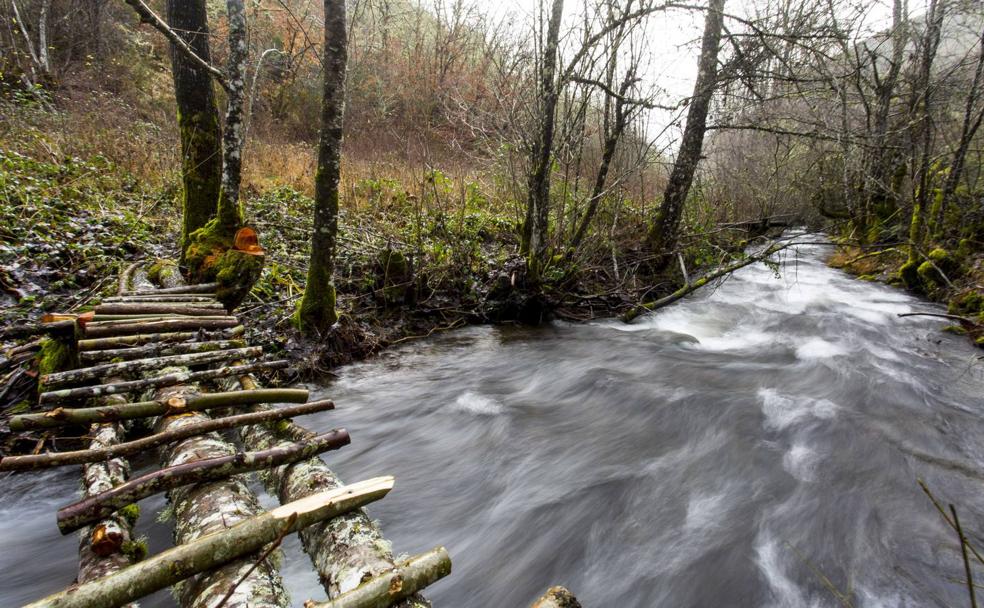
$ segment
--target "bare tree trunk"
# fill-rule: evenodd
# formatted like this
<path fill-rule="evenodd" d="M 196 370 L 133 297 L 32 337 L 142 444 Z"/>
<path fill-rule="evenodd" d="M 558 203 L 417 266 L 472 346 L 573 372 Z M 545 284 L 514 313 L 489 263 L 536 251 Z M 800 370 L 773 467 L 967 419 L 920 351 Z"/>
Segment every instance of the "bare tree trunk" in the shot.
<path fill-rule="evenodd" d="M 185 545 L 255 516 L 261 511 L 256 498 L 241 476 L 218 481 L 173 489 L 167 494 L 174 513 L 175 529 L 175 545 Z M 244 580 L 243 576 L 254 564 L 255 558 L 240 559 L 186 580 L 175 591 L 183 608 L 205 608 L 214 605 L 238 581 L 242 580 L 225 608 L 287 608 L 289 602 L 272 559 L 267 557 Z M 216 432 L 185 439 L 162 450 L 162 466 L 169 466 L 206 458 L 234 455 L 237 451 Z M 162 417 L 156 427 L 155 432 L 166 432 L 209 421 L 209 417 L 201 413 Z M 172 396 L 186 393 L 192 386 L 182 386 L 159 390 L 154 396 L 159 400 L 166 400 Z"/>
<path fill-rule="evenodd" d="M 171 57 L 182 157 L 183 207 L 182 242 L 186 244 L 191 233 L 205 225 L 217 212 L 222 175 L 222 134 L 211 74 L 172 44 Z M 166 11 L 168 24 L 203 61 L 211 63 L 209 32 L 205 0 L 167 0 Z"/>
<path fill-rule="evenodd" d="M 954 154 L 935 215 L 934 220 L 937 231 L 942 230 L 946 212 L 949 203 L 955 193 L 963 173 L 967 156 L 973 139 L 984 120 L 984 109 L 978 110 L 975 117 L 974 109 L 980 98 L 980 88 L 981 82 L 984 77 L 984 30 L 982 30 L 979 45 L 979 52 L 975 72 L 967 98 L 961 129 L 961 133 L 957 149 Z"/>
<path fill-rule="evenodd" d="M 658 270 L 664 268 L 672 258 L 668 255 L 676 245 L 680 220 L 701 155 L 708 114 L 717 79 L 717 61 L 723 24 L 723 12 L 725 0 L 709 0 L 702 40 L 702 46 L 698 66 L 698 74 L 688 111 L 686 123 L 680 147 L 656 217 L 649 236 L 650 247 L 659 257 L 656 266 Z"/>
<path fill-rule="evenodd" d="M 866 151 L 868 158 L 864 165 L 869 170 L 865 178 L 868 183 L 860 216 L 862 227 L 867 224 L 872 214 L 885 218 L 891 216 L 897 205 L 898 194 L 893 187 L 894 181 L 892 177 L 898 161 L 898 153 L 889 148 L 893 142 L 890 136 L 890 119 L 893 99 L 895 98 L 898 79 L 904 59 L 905 48 L 908 41 L 907 27 L 908 17 L 904 9 L 902 0 L 893 0 L 892 49 L 888 72 L 884 76 L 880 76 L 878 70 L 879 57 L 875 54 L 871 58 L 876 97 L 876 108 L 874 113 L 873 138 L 873 146 L 869 146 Z"/>
<path fill-rule="evenodd" d="M 548 231 L 551 168 L 553 159 L 553 143 L 556 120 L 556 111 L 559 95 L 556 74 L 557 70 L 560 29 L 564 0 L 553 0 L 540 66 L 538 90 L 539 104 L 537 132 L 531 150 L 531 165 L 529 169 L 527 210 L 522 234 L 521 251 L 530 258 L 534 279 L 538 273 L 539 261 L 545 249 Z"/>
<path fill-rule="evenodd" d="M 297 323 L 304 330 L 325 331 L 337 321 L 334 275 L 337 236 L 341 147 L 342 143 L 347 47 L 346 8 L 344 0 L 324 0 L 325 26 L 324 37 L 324 74 L 321 116 L 321 128 L 315 189 L 315 204 L 312 248 L 304 294 L 296 316 Z"/>
<path fill-rule="evenodd" d="M 243 146 L 243 129 L 245 94 L 245 76 L 247 67 L 248 55 L 246 14 L 243 0 L 227 0 L 228 34 L 230 48 L 226 72 L 229 85 L 227 91 L 228 96 L 222 144 L 223 157 L 221 187 L 217 212 L 217 226 L 218 234 L 230 237 L 241 227 L 243 221 L 239 197 L 241 181 L 241 169 Z"/>
<path fill-rule="evenodd" d="M 912 213 L 910 222 L 908 263 L 912 264 L 918 261 L 928 208 L 930 179 L 930 160 L 933 129 L 932 120 L 932 68 L 940 41 L 940 35 L 944 14 L 943 5 L 937 0 L 930 0 L 928 11 L 926 15 L 926 29 L 922 41 L 920 59 L 913 84 L 913 91 L 910 109 L 912 121 L 916 126 L 912 143 L 913 157 L 913 180 L 915 188 Z"/>

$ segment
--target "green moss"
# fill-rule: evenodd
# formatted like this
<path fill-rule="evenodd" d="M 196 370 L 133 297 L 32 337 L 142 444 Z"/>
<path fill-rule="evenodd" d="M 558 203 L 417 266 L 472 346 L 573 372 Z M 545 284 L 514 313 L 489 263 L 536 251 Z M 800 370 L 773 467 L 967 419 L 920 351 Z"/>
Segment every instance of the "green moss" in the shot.
<path fill-rule="evenodd" d="M 920 264 L 917 269 L 917 273 L 925 285 L 929 285 L 931 286 L 936 284 L 938 280 L 941 280 L 939 273 L 931 261 L 927 260 Z"/>
<path fill-rule="evenodd" d="M 189 244 L 185 249 L 185 261 L 191 281 L 197 283 L 217 281 L 220 285 L 217 294 L 218 299 L 230 309 L 238 305 L 247 295 L 262 273 L 264 257 L 232 249 L 234 235 L 228 233 L 228 229 L 222 227 L 217 220 L 212 220 L 204 227 L 192 233 Z"/>
<path fill-rule="evenodd" d="M 309 281 L 304 294 L 292 318 L 293 325 L 303 332 L 314 330 L 319 331 L 326 331 L 337 322 L 338 316 L 336 308 L 337 302 L 337 297 L 334 284 L 330 282 L 319 285 L 312 285 Z"/>
<path fill-rule="evenodd" d="M 906 288 L 915 291 L 922 291 L 923 285 L 918 271 L 919 267 L 918 261 L 909 260 L 899 270 L 899 277 Z"/>
<path fill-rule="evenodd" d="M 135 524 L 139 517 L 140 513 L 140 509 L 139 505 L 135 503 L 132 503 L 122 508 L 117 512 L 132 526 Z"/>
<path fill-rule="evenodd" d="M 949 325 L 944 327 L 942 331 L 946 333 L 949 333 L 957 335 L 966 335 L 967 332 L 966 329 L 959 325 Z"/>
<path fill-rule="evenodd" d="M 69 341 L 67 340 L 63 341 L 52 337 L 47 337 L 42 339 L 40 351 L 37 356 L 38 366 L 38 371 L 41 376 L 60 371 L 70 369 L 76 366 L 76 354 L 74 348 L 74 340 Z"/>
<path fill-rule="evenodd" d="M 32 403 L 26 400 L 22 400 L 9 408 L 7 412 L 12 415 L 17 415 L 29 412 L 32 406 Z"/>
<path fill-rule="evenodd" d="M 147 556 L 149 551 L 147 540 L 142 538 L 137 540 L 124 541 L 121 546 L 121 552 L 129 559 L 131 563 L 136 563 L 144 560 Z"/>
<path fill-rule="evenodd" d="M 959 269 L 959 264 L 953 255 L 945 249 L 940 248 L 936 248 L 929 252 L 929 257 L 940 270 L 952 279 Z"/>
<path fill-rule="evenodd" d="M 865 274 L 857 277 L 859 280 L 873 282 L 873 281 L 877 281 L 877 277 L 874 275 L 869 274 Z"/>
<path fill-rule="evenodd" d="M 970 315 L 984 313 L 984 296 L 978 291 L 974 290 L 963 293 L 957 296 L 950 301 L 948 306 L 948 310 L 951 314 Z"/>

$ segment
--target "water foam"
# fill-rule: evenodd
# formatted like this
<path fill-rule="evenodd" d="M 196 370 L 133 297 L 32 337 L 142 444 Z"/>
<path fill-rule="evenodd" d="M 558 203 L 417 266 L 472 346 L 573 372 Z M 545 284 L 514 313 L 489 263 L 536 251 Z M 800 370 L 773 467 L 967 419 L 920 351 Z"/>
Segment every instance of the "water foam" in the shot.
<path fill-rule="evenodd" d="M 460 411 L 477 415 L 494 416 L 499 415 L 505 412 L 505 407 L 499 402 L 489 397 L 475 393 L 471 391 L 466 391 L 457 398 L 453 405 L 453 409 Z"/>
<path fill-rule="evenodd" d="M 765 427 L 777 430 L 782 430 L 799 421 L 811 417 L 821 419 L 829 419 L 834 417 L 838 408 L 836 404 L 826 399 L 816 399 L 804 397 L 793 398 L 782 394 L 771 388 L 761 388 L 758 393 L 763 413 L 766 418 Z"/>

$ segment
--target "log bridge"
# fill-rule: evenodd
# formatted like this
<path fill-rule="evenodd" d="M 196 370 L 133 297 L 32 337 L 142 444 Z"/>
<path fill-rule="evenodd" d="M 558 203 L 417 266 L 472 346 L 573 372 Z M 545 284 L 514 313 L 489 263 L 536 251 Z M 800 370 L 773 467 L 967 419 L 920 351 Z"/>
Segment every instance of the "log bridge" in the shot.
<path fill-rule="evenodd" d="M 291 604 L 278 571 L 277 549 L 285 535 L 297 532 L 327 595 L 323 601 L 308 600 L 306 608 L 402 607 L 421 608 L 431 604 L 418 592 L 451 572 L 451 560 L 443 547 L 399 561 L 363 507 L 387 495 L 395 480 L 386 476 L 344 485 L 319 455 L 348 445 L 351 437 L 341 428 L 316 433 L 293 422 L 292 417 L 334 409 L 331 400 L 309 401 L 308 390 L 262 388 L 253 373 L 287 367 L 287 361 L 262 359 L 262 348 L 249 346 L 243 339 L 244 329 L 215 297 L 216 284 L 185 285 L 174 267 L 165 267 L 154 284 L 137 264 L 122 272 L 118 294 L 97 304 L 92 314 L 55 316 L 51 323 L 62 331 L 71 322 L 75 333 L 68 341 L 77 354 L 78 368 L 50 373 L 40 379 L 39 411 L 12 417 L 10 430 L 55 433 L 66 427 L 88 426 L 86 449 L 7 456 L 0 460 L 0 470 L 27 473 L 52 467 L 82 465 L 82 498 L 57 511 L 56 522 L 62 534 L 79 533 L 79 568 L 77 580 L 67 588 L 28 605 L 32 608 L 136 606 L 140 598 L 168 587 L 183 608 L 285 608 Z M 166 492 L 174 522 L 174 547 L 146 558 L 133 534 L 140 499 Z M 249 472 L 258 472 L 266 488 L 282 505 L 265 512 L 244 478 Z M 131 479 L 128 456 L 158 452 L 161 468 Z"/>

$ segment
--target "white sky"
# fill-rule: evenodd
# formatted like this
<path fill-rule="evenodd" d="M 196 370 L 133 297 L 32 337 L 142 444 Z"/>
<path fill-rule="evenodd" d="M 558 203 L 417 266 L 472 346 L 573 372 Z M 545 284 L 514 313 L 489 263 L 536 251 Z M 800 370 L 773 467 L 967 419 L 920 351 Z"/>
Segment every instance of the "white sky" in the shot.
<path fill-rule="evenodd" d="M 659 101 L 670 106 L 691 94 L 696 73 L 697 57 L 703 25 L 703 13 L 699 11 L 675 9 L 650 15 L 646 28 L 646 43 L 648 49 L 643 86 L 655 86 L 665 92 L 665 97 Z M 478 11 L 494 19 L 510 20 L 518 33 L 529 30 L 535 21 L 540 0 L 470 0 Z M 891 0 L 847 0 L 866 10 L 865 29 L 871 32 L 887 27 L 891 21 Z M 655 137 L 670 123 L 674 122 L 679 113 L 657 110 L 650 115 L 649 132 Z M 726 4 L 725 12 L 741 16 L 750 15 L 757 0 L 729 0 Z M 575 23 L 584 10 L 584 0 L 565 0 L 565 22 Z M 661 145 L 670 145 L 679 135 L 679 127 L 669 129 L 659 138 Z M 910 14 L 921 13 L 924 0 L 910 0 Z M 726 26 L 733 31 L 740 29 L 740 24 L 726 19 Z M 692 0 L 692 4 L 703 5 L 707 0 Z M 822 0 L 802 0 L 806 2 L 814 2 Z"/>

